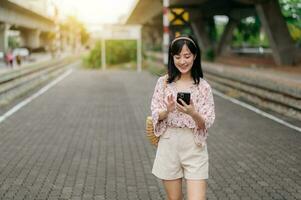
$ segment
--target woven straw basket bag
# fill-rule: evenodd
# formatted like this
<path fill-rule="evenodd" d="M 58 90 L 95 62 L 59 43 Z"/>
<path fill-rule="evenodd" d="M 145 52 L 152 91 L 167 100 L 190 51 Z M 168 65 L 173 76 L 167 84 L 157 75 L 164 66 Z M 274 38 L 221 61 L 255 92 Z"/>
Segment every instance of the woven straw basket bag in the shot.
<path fill-rule="evenodd" d="M 153 125 L 152 118 L 151 116 L 147 116 L 146 121 L 146 135 L 148 139 L 152 145 L 157 146 L 159 141 L 159 137 L 158 137 L 154 134 L 154 130 Z M 167 85 L 167 78 L 168 78 L 166 74 L 165 76 L 164 83 L 164 87 L 163 94 L 165 93 L 165 89 Z"/>
<path fill-rule="evenodd" d="M 146 135 L 152 145 L 156 146 L 158 145 L 159 137 L 158 137 L 154 134 L 154 130 L 153 126 L 152 117 L 150 116 L 149 115 L 146 119 Z"/>

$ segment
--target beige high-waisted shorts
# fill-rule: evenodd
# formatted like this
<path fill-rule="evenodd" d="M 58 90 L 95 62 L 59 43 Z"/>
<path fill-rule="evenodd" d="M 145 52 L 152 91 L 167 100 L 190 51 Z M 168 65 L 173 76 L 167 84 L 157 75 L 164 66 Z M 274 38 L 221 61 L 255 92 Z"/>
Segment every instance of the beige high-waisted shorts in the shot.
<path fill-rule="evenodd" d="M 172 180 L 184 177 L 186 179 L 193 180 L 208 179 L 209 175 L 208 173 L 209 167 L 207 145 L 200 146 L 196 145 L 193 138 L 193 134 L 192 129 L 186 128 L 168 128 L 166 132 L 161 136 L 159 141 L 155 159 L 153 166 L 152 173 L 157 177 L 161 179 L 168 180 Z"/>

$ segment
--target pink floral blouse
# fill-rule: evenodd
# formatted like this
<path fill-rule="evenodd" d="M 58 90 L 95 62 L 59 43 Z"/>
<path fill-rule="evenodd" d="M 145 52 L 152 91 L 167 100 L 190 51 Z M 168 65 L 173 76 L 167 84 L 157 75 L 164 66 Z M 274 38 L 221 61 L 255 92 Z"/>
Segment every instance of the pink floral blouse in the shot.
<path fill-rule="evenodd" d="M 175 110 L 168 114 L 168 117 L 165 119 L 160 121 L 158 120 L 160 111 L 166 110 L 166 107 L 164 103 L 164 99 L 166 100 L 167 96 L 172 94 L 176 102 L 177 91 L 178 92 L 174 82 L 164 85 L 164 81 L 167 79 L 163 76 L 158 79 L 152 99 L 151 104 L 151 109 L 155 136 L 160 136 L 166 131 L 167 127 L 178 127 L 182 128 L 186 127 L 192 129 L 194 134 L 194 140 L 197 145 L 203 146 L 206 142 L 209 127 L 212 125 L 215 119 L 214 102 L 212 93 L 211 88 L 207 81 L 201 78 L 199 84 L 200 85 L 192 85 L 189 89 L 189 91 L 196 110 L 203 118 L 205 122 L 205 129 L 202 129 L 197 126 L 191 116 L 188 115 Z"/>

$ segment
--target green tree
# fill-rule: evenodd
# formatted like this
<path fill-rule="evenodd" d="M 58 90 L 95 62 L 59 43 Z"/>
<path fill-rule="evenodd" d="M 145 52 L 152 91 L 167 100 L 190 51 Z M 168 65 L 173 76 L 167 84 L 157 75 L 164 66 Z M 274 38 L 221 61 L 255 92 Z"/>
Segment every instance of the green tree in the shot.
<path fill-rule="evenodd" d="M 64 22 L 60 24 L 60 27 L 61 31 L 68 32 L 68 33 L 77 34 L 79 33 L 81 37 L 81 44 L 84 45 L 87 43 L 90 38 L 90 36 L 84 24 L 78 20 L 75 16 L 68 16 Z M 69 39 L 70 41 L 70 38 Z"/>
<path fill-rule="evenodd" d="M 85 67 L 90 68 L 100 68 L 101 66 L 101 42 L 99 41 L 95 44 L 94 48 L 90 51 L 88 55 L 83 58 L 83 62 Z"/>
<path fill-rule="evenodd" d="M 8 46 L 13 49 L 19 47 L 20 45 L 19 41 L 18 41 L 17 37 L 11 36 L 9 36 L 8 39 Z"/>
<path fill-rule="evenodd" d="M 233 45 L 236 46 L 267 46 L 268 43 L 266 39 L 262 41 L 260 38 L 260 32 L 261 24 L 258 16 L 254 16 L 256 17 L 248 17 L 241 20 L 237 27 L 234 31 L 233 38 Z"/>
<path fill-rule="evenodd" d="M 237 27 L 234 31 L 233 36 L 233 46 L 245 46 L 243 45 L 250 46 L 265 46 L 265 47 L 269 46 L 267 37 L 263 33 L 263 39 L 260 38 L 260 34 L 261 23 L 258 16 L 248 17 L 241 20 Z M 279 4 L 284 18 L 287 24 L 291 36 L 295 42 L 301 45 L 301 4 L 300 0 L 279 0 Z"/>
<path fill-rule="evenodd" d="M 288 28 L 293 39 L 296 42 L 300 45 L 301 45 L 301 1 L 299 0 L 279 0 L 280 7 L 285 20 L 288 26 Z"/>

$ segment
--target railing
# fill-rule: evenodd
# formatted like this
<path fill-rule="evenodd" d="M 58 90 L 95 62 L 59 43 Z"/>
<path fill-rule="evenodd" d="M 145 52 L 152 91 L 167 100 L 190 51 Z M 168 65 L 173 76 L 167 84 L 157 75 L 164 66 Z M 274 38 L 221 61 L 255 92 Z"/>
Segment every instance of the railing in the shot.
<path fill-rule="evenodd" d="M 62 73 L 66 70 L 66 66 L 74 61 L 78 58 L 74 56 L 69 56 L 71 57 L 67 57 L 50 61 L 39 62 L 29 66 L 23 67 L 22 68 L 6 72 L 0 74 L 0 107 L 9 103 L 13 100 L 25 94 L 31 90 L 48 81 Z"/>
<path fill-rule="evenodd" d="M 209 81 L 212 87 L 231 96 L 242 99 L 256 105 L 256 106 L 271 110 L 283 115 L 296 119 L 301 120 L 301 85 L 291 83 L 293 82 L 280 81 L 271 76 L 265 75 L 260 76 L 238 69 L 233 69 L 233 67 L 219 67 L 220 64 L 203 62 L 202 67 L 205 75 L 205 79 Z M 150 58 L 150 62 L 153 64 L 158 57 L 160 57 L 160 53 L 148 52 L 146 55 Z M 164 68 L 163 62 L 156 62 L 156 65 Z"/>
<path fill-rule="evenodd" d="M 256 48 L 251 48 L 246 47 L 242 48 L 232 48 L 231 47 L 230 52 L 238 54 L 252 54 L 256 55 L 267 54 L 272 54 L 272 50 L 273 49 L 260 47 Z"/>

